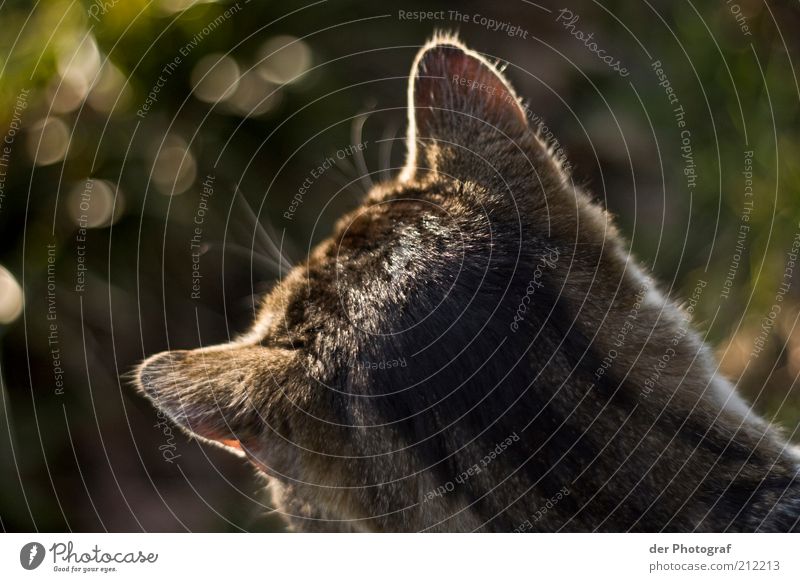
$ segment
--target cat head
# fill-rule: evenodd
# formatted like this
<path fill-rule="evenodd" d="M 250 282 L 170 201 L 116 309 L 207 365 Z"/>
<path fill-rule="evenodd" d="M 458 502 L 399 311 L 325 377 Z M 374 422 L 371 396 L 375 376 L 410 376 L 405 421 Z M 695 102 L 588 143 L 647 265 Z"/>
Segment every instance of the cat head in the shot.
<path fill-rule="evenodd" d="M 451 37 L 439 36 L 425 45 L 414 60 L 408 88 L 407 164 L 396 180 L 375 186 L 361 206 L 340 219 L 329 237 L 267 294 L 251 330 L 232 343 L 206 348 L 165 352 L 149 358 L 138 369 L 139 387 L 155 405 L 192 435 L 242 455 L 297 494 L 320 499 L 350 519 L 370 519 L 376 507 L 369 499 L 382 486 L 380 507 L 421 488 L 419 480 L 436 481 L 432 475 L 477 438 L 506 436 L 514 430 L 513 415 L 502 412 L 519 398 L 529 366 L 515 366 L 548 321 L 569 265 L 575 263 L 574 248 L 586 235 L 577 230 L 577 215 L 592 205 L 577 193 L 529 120 L 531 116 L 497 66 Z M 538 352 L 545 359 L 552 342 L 543 335 Z M 601 221 L 597 212 L 586 219 Z"/>

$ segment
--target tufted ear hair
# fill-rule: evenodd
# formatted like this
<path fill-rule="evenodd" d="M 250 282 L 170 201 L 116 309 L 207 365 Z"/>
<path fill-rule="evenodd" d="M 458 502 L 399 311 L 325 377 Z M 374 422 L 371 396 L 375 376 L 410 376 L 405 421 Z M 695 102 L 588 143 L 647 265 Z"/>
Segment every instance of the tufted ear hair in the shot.
<path fill-rule="evenodd" d="M 510 142 L 530 133 L 525 110 L 513 89 L 498 68 L 478 53 L 467 48 L 454 36 L 436 36 L 419 51 L 413 64 L 408 87 L 408 108 L 407 161 L 401 179 L 411 178 L 421 165 L 436 169 L 437 156 L 441 154 L 444 147 L 462 151 L 454 155 L 466 154 L 489 140 Z M 473 156 L 471 163 L 477 163 Z"/>
<path fill-rule="evenodd" d="M 263 417 L 270 405 L 270 395 L 281 390 L 275 385 L 291 357 L 291 351 L 253 346 L 242 346 L 235 343 L 189 351 L 180 350 L 164 352 L 150 357 L 140 365 L 137 374 L 138 389 L 173 421 L 193 436 L 225 447 L 241 454 L 242 450 L 254 446 L 266 427 Z"/>

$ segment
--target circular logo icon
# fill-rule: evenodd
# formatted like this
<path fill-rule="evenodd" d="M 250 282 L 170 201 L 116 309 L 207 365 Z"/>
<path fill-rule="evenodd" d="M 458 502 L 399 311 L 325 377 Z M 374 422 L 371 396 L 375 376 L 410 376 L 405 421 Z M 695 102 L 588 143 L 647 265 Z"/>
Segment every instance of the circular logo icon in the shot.
<path fill-rule="evenodd" d="M 20 552 L 20 562 L 23 568 L 27 570 L 32 570 L 41 565 L 45 557 L 45 549 L 43 545 L 37 542 L 30 542 L 23 546 Z"/>

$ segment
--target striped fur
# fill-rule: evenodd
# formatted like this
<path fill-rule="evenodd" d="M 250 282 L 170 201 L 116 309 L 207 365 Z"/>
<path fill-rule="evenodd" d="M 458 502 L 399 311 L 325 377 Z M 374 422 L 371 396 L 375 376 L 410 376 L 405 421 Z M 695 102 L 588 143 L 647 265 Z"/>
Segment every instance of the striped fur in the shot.
<path fill-rule="evenodd" d="M 409 89 L 409 164 L 395 181 L 375 187 L 362 206 L 340 220 L 331 236 L 268 294 L 252 330 L 236 342 L 213 348 L 159 354 L 144 362 L 139 371 L 141 390 L 191 434 L 245 456 L 269 478 L 275 501 L 295 529 L 352 531 L 797 531 L 800 506 L 797 456 L 777 430 L 767 425 L 717 372 L 717 364 L 683 312 L 631 258 L 609 215 L 569 178 L 528 123 L 529 113 L 495 66 L 451 37 L 437 37 L 421 50 L 413 66 Z"/>

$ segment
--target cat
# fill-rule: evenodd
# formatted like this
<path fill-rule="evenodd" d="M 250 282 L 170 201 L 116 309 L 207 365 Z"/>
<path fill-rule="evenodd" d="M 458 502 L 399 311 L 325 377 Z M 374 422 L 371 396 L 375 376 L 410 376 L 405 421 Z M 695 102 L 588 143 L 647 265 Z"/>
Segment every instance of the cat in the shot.
<path fill-rule="evenodd" d="M 203 442 L 215 443 L 250 461 L 268 479 L 275 505 L 295 531 L 797 531 L 800 512 L 797 451 L 738 396 L 691 325 L 688 313 L 659 291 L 657 284 L 631 257 L 609 214 L 575 183 L 530 122 L 532 115 L 496 65 L 467 47 L 454 35 L 438 34 L 420 50 L 412 66 L 408 91 L 407 162 L 395 180 L 374 186 L 361 206 L 338 221 L 331 235 L 267 294 L 251 330 L 231 343 L 194 350 L 174 350 L 150 357 L 137 368 L 139 390 L 178 425 Z"/>

